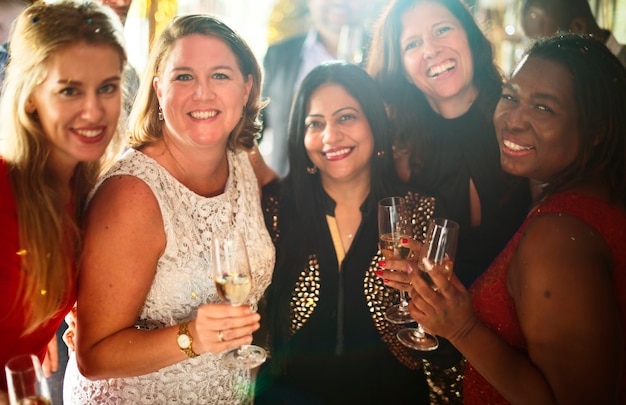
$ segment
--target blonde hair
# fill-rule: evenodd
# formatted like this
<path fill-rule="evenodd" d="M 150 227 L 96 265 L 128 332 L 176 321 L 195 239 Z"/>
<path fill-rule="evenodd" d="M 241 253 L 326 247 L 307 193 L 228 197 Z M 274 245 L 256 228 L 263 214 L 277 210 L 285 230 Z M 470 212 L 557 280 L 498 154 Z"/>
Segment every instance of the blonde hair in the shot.
<path fill-rule="evenodd" d="M 262 75 L 260 66 L 249 46 L 241 37 L 228 26 L 212 16 L 197 14 L 188 15 L 175 17 L 161 33 L 153 44 L 148 65 L 143 76 L 134 106 L 129 119 L 130 143 L 131 147 L 139 148 L 162 137 L 163 121 L 159 120 L 159 104 L 157 96 L 152 84 L 154 78 L 160 76 L 167 60 L 179 39 L 194 34 L 198 34 L 215 37 L 223 41 L 234 53 L 242 74 L 246 78 L 250 75 L 253 81 L 248 100 L 244 108 L 242 118 L 231 132 L 228 145 L 231 150 L 243 149 L 248 151 L 253 147 L 261 129 L 261 124 L 259 118 L 259 112 L 267 103 L 260 100 Z"/>
<path fill-rule="evenodd" d="M 15 305 L 22 304 L 26 309 L 27 324 L 25 334 L 35 329 L 68 304 L 71 288 L 75 281 L 73 267 L 81 244 L 79 227 L 87 196 L 104 167 L 116 156 L 122 145 L 116 134 L 107 151 L 98 161 L 78 163 L 74 173 L 74 211 L 71 216 L 62 204 L 58 189 L 59 180 L 48 167 L 50 144 L 36 114 L 26 112 L 27 101 L 38 85 L 46 78 L 50 58 L 61 49 L 69 45 L 82 42 L 89 44 L 108 45 L 119 54 L 121 73 L 126 62 L 122 25 L 111 9 L 96 2 L 79 2 L 63 0 L 50 4 L 37 2 L 25 9 L 18 17 L 10 38 L 10 58 L 4 83 L 3 97 L 0 103 L 0 121 L 1 155 L 7 164 L 9 179 L 17 206 L 20 250 L 22 277 Z"/>

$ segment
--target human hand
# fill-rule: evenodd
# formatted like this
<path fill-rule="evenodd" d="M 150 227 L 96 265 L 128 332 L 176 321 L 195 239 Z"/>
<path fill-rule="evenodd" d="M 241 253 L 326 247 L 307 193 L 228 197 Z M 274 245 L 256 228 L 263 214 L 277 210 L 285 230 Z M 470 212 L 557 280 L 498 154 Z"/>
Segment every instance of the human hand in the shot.
<path fill-rule="evenodd" d="M 217 353 L 225 351 L 239 347 L 243 345 L 251 344 L 253 339 L 252 333 L 260 328 L 260 315 L 252 310 L 248 305 L 235 306 L 227 304 L 205 304 L 198 308 L 198 313 L 196 319 L 189 323 L 189 328 L 193 338 L 192 349 L 198 354 L 206 352 Z"/>
<path fill-rule="evenodd" d="M 409 264 L 420 250 L 423 243 L 412 239 L 406 238 L 401 241 L 402 246 L 410 248 L 412 252 L 408 259 L 386 259 L 378 262 L 379 269 L 376 271 L 376 275 L 383 278 L 386 285 L 396 289 L 408 292 L 411 289 L 409 277 L 407 271 Z"/>
<path fill-rule="evenodd" d="M 70 354 L 75 351 L 75 344 L 76 322 L 76 306 L 74 306 L 69 313 L 65 316 L 65 321 L 68 326 L 66 330 L 63 335 L 63 340 L 68 347 L 68 351 Z"/>
<path fill-rule="evenodd" d="M 9 405 L 9 402 L 8 393 L 2 390 L 0 390 L 0 405 Z"/>
<path fill-rule="evenodd" d="M 52 373 L 58 371 L 58 343 L 57 339 L 56 334 L 48 344 L 46 355 L 42 364 L 43 371 L 46 378 L 50 377 Z"/>
<path fill-rule="evenodd" d="M 409 263 L 408 276 L 411 283 L 409 310 L 412 316 L 427 332 L 444 337 L 454 344 L 455 340 L 467 334 L 478 321 L 475 315 L 470 295 L 466 288 L 460 282 L 454 273 L 444 273 L 430 263 L 427 259 L 423 259 L 423 265 L 431 279 L 433 284 L 429 284 L 423 277 L 423 271 L 418 269 L 417 263 Z"/>

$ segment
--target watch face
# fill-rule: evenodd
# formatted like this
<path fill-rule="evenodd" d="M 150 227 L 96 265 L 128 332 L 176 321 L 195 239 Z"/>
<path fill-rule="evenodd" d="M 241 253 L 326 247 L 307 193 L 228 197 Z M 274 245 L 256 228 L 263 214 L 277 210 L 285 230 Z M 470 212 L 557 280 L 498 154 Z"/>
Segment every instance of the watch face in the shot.
<path fill-rule="evenodd" d="M 185 335 L 186 334 L 182 334 L 177 337 L 177 342 L 180 348 L 183 349 L 187 349 L 190 345 L 190 340 L 189 336 Z"/>

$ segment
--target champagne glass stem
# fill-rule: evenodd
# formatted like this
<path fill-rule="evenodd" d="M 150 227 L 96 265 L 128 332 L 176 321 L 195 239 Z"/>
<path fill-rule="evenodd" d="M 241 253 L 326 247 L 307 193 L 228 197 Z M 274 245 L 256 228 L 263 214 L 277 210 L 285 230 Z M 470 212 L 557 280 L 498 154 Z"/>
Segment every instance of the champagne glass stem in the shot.
<path fill-rule="evenodd" d="M 421 339 L 425 337 L 425 332 L 421 324 L 417 322 L 417 326 L 413 332 L 416 338 Z"/>
<path fill-rule="evenodd" d="M 409 304 L 408 299 L 408 294 L 406 291 L 402 290 L 400 290 L 400 303 L 399 307 L 400 311 L 404 312 L 408 312 L 408 308 Z"/>

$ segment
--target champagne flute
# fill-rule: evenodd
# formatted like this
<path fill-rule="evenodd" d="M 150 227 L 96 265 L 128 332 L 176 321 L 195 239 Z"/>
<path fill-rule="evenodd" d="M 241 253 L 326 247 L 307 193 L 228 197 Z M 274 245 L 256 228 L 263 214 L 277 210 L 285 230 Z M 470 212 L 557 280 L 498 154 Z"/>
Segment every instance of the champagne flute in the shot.
<path fill-rule="evenodd" d="M 252 288 L 252 280 L 249 260 L 244 239 L 240 234 L 226 238 L 214 238 L 212 246 L 212 264 L 214 281 L 219 297 L 233 306 L 245 305 Z M 230 351 L 224 355 L 223 360 L 229 367 L 250 369 L 257 367 L 266 360 L 267 355 L 264 349 L 255 345 L 244 345 L 236 349 Z"/>
<path fill-rule="evenodd" d="M 401 245 L 402 238 L 411 238 L 409 215 L 408 214 L 405 207 L 405 200 L 401 197 L 388 197 L 379 201 L 378 206 L 378 226 L 380 246 L 381 252 L 386 259 L 408 259 L 411 253 L 411 249 Z M 389 308 L 385 313 L 385 318 L 390 322 L 397 324 L 404 324 L 414 322 L 410 315 L 408 308 L 408 297 L 405 291 L 400 290 L 400 303 Z"/>
<path fill-rule="evenodd" d="M 436 269 L 447 275 L 448 279 L 451 277 L 457 246 L 460 225 L 448 219 L 442 218 L 435 218 L 431 220 L 428 228 L 426 238 L 418 256 L 418 267 L 420 274 L 428 283 L 432 287 L 436 289 L 432 280 L 428 272 Z M 429 351 L 437 349 L 439 345 L 438 338 L 425 332 L 419 323 L 416 328 L 404 328 L 398 331 L 397 336 L 400 342 L 406 346 L 416 350 Z M 424 261 L 428 261 L 433 267 L 429 269 L 424 266 Z"/>
<path fill-rule="evenodd" d="M 23 354 L 12 358 L 6 363 L 5 368 L 9 394 L 9 400 L 11 405 L 48 405 L 52 404 L 49 388 L 39 360 L 37 356 L 30 354 Z"/>

